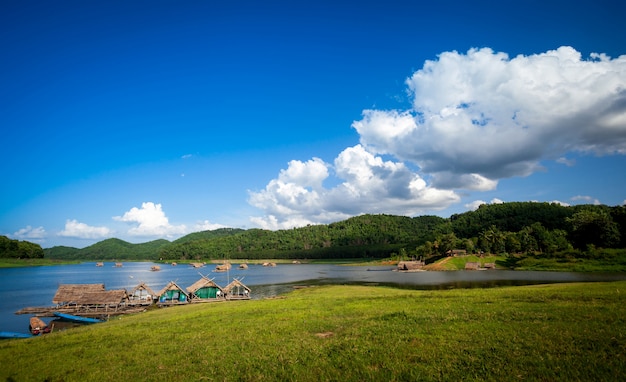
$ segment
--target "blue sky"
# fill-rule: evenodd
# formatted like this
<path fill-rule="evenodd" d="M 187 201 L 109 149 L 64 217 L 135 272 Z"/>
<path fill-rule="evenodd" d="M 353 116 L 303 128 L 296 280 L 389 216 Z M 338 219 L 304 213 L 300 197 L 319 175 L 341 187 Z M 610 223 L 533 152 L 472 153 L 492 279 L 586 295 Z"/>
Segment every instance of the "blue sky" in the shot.
<path fill-rule="evenodd" d="M 83 247 L 112 236 L 136 243 L 161 238 L 172 240 L 190 232 L 225 227 L 277 229 L 336 221 L 367 212 L 413 216 L 431 214 L 446 217 L 476 208 L 481 203 L 535 200 L 567 204 L 596 203 L 619 205 L 626 203 L 626 32 L 623 21 L 626 8 L 620 1 L 573 2 L 544 0 L 513 3 L 497 1 L 358 1 L 295 1 L 87 1 L 25 1 L 0 4 L 0 123 L 2 131 L 0 206 L 0 234 L 46 246 L 62 245 Z"/>

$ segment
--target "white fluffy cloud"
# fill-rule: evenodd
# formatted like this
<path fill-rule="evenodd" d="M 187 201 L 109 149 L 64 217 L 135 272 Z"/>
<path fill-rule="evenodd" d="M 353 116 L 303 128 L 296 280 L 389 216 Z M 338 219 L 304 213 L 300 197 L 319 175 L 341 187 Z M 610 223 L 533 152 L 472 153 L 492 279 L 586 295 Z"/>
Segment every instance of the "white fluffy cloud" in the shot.
<path fill-rule="evenodd" d="M 194 225 L 193 230 L 194 232 L 205 231 L 214 230 L 222 228 L 227 228 L 224 225 L 216 223 L 211 223 L 207 220 L 203 220 L 205 221 L 198 222 Z"/>
<path fill-rule="evenodd" d="M 466 54 L 444 52 L 434 61 L 428 61 L 406 81 L 413 98 L 412 110 L 398 111 L 365 110 L 361 120 L 352 124 L 360 135 L 361 144 L 373 153 L 391 155 L 401 160 L 415 163 L 424 172 L 433 175 L 433 186 L 447 188 L 481 190 L 494 189 L 499 178 L 528 175 L 540 168 L 540 160 L 556 159 L 569 151 L 626 154 L 626 55 L 613 59 L 601 54 L 593 54 L 586 61 L 572 47 L 561 47 L 556 50 L 534 55 L 510 58 L 504 53 L 495 53 L 489 48 L 469 50 Z"/>
<path fill-rule="evenodd" d="M 171 225 L 167 217 L 163 211 L 161 204 L 156 204 L 152 202 L 143 202 L 141 208 L 133 207 L 122 216 L 116 216 L 112 219 L 119 221 L 134 224 L 134 226 L 128 230 L 128 234 L 132 236 L 145 236 L 170 237 L 187 233 L 186 225 Z"/>
<path fill-rule="evenodd" d="M 364 213 L 390 213 L 406 215 L 416 214 L 425 210 L 442 208 L 460 199 L 453 191 L 441 190 L 427 186 L 426 182 L 418 175 L 399 162 L 387 161 L 366 151 L 360 144 L 346 149 L 337 156 L 333 166 L 315 158 L 306 162 L 290 161 L 287 170 L 282 170 L 277 179 L 271 180 L 263 191 L 257 192 L 250 192 L 249 203 L 267 213 L 266 217 L 252 217 L 252 222 L 261 227 L 271 229 L 286 228 L 310 224 L 331 222 Z M 333 188 L 324 188 L 323 183 L 329 176 L 331 168 L 343 182 Z"/>
<path fill-rule="evenodd" d="M 578 196 L 571 197 L 572 201 L 578 202 L 582 202 L 588 204 L 600 205 L 601 203 L 599 200 L 590 196 L 580 195 L 576 195 Z"/>
<path fill-rule="evenodd" d="M 304 162 L 295 160 L 261 191 L 250 192 L 249 203 L 265 212 L 265 216 L 252 218 L 252 222 L 262 227 L 275 229 L 332 221 L 364 213 L 386 213 L 410 215 L 442 209 L 460 201 L 458 192 L 495 190 L 500 179 L 528 175 L 543 168 L 540 162 L 550 160 L 570 166 L 576 163 L 566 158 L 568 153 L 626 154 L 626 55 L 613 59 L 603 54 L 592 54 L 586 59 L 572 47 L 562 47 L 544 53 L 510 58 L 506 53 L 497 53 L 488 48 L 470 49 L 467 53 L 445 52 L 428 62 L 405 81 L 413 102 L 408 110 L 364 110 L 361 119 L 351 125 L 360 134 L 360 144 L 346 149 L 336 157 L 332 166 L 317 158 Z M 466 206 L 472 210 L 485 202 L 477 201 Z M 331 188 L 323 187 L 327 179 L 329 184 L 339 184 Z"/>
<path fill-rule="evenodd" d="M 67 237 L 71 237 L 85 239 L 99 239 L 104 238 L 108 236 L 112 233 L 110 229 L 106 227 L 100 227 L 90 226 L 84 223 L 79 222 L 76 220 L 67 220 L 65 226 L 64 230 L 58 233 L 59 236 Z"/>
<path fill-rule="evenodd" d="M 33 227 L 29 225 L 21 229 L 14 233 L 14 237 L 23 240 L 40 240 L 46 238 L 46 232 L 44 228 L 40 226 L 40 227 L 33 228 Z"/>

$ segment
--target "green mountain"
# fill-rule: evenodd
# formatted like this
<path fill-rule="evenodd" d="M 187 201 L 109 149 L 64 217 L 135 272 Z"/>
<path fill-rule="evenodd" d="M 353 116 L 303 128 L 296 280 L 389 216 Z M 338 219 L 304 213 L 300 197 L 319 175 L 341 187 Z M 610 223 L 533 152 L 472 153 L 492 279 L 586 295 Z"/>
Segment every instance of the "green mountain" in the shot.
<path fill-rule="evenodd" d="M 115 238 L 110 238 L 81 249 L 67 247 L 55 247 L 44 250 L 47 258 L 60 259 L 85 260 L 101 261 L 104 260 L 141 260 L 150 259 L 154 260 L 158 259 L 160 249 L 171 242 L 163 239 L 138 244 L 134 244 Z"/>
<path fill-rule="evenodd" d="M 108 239 L 85 248 L 54 247 L 45 250 L 46 257 L 59 259 L 102 260 L 158 260 L 265 259 L 299 259 L 386 258 L 396 254 L 432 257 L 445 255 L 451 249 L 464 249 L 469 252 L 514 253 L 554 253 L 574 250 L 583 251 L 589 248 L 626 248 L 626 221 L 626 206 L 582 205 L 570 207 L 552 203 L 514 202 L 501 204 L 483 205 L 475 211 L 452 215 L 448 219 L 435 216 L 412 217 L 387 215 L 362 215 L 326 225 L 310 225 L 305 227 L 274 231 L 259 229 L 242 229 L 228 228 L 192 233 L 174 241 L 160 240 L 139 244 L 133 244 L 117 239 Z"/>

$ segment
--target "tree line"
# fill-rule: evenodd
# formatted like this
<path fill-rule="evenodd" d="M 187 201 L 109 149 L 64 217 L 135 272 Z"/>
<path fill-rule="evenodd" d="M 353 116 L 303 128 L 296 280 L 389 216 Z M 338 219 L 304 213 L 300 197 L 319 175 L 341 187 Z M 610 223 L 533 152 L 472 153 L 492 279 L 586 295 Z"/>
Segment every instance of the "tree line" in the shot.
<path fill-rule="evenodd" d="M 40 258 L 44 258 L 44 249 L 38 244 L 26 241 L 21 241 L 9 238 L 5 236 L 0 236 L 0 258 L 12 258 L 19 259 Z"/>
<path fill-rule="evenodd" d="M 449 218 L 428 215 L 413 217 L 389 215 L 362 215 L 334 223 L 273 231 L 261 229 L 241 229 L 227 228 L 190 234 L 172 242 L 162 240 L 141 244 L 132 244 L 116 239 L 109 239 L 82 249 L 72 249 L 65 247 L 46 249 L 46 257 L 101 260 L 106 259 L 186 260 L 291 259 L 387 258 L 391 256 L 437 258 L 445 255 L 454 249 L 462 249 L 469 253 L 522 254 L 533 256 L 555 256 L 564 255 L 578 257 L 589 256 L 601 248 L 626 248 L 626 219 L 626 207 L 597 205 L 563 206 L 555 203 L 512 202 L 499 204 L 483 205 L 476 210 L 453 215 Z"/>

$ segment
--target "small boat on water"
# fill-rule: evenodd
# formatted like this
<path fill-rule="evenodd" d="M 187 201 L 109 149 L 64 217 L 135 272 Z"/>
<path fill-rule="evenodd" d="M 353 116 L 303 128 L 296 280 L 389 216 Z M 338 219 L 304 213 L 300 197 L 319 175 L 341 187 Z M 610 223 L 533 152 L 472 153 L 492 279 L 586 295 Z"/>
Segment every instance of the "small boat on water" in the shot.
<path fill-rule="evenodd" d="M 28 338 L 33 337 L 33 335 L 29 333 L 10 332 L 8 331 L 0 331 L 0 339 L 4 339 L 21 338 Z"/>
<path fill-rule="evenodd" d="M 42 320 L 38 317 L 30 317 L 29 330 L 32 335 L 37 335 L 47 333 L 51 332 L 51 328 Z"/>
<path fill-rule="evenodd" d="M 81 323 L 99 323 L 104 321 L 95 318 L 91 318 L 73 315 L 59 312 L 53 312 L 54 316 L 66 320 Z"/>

